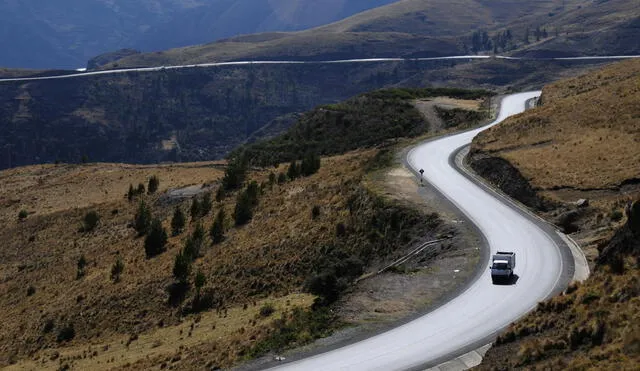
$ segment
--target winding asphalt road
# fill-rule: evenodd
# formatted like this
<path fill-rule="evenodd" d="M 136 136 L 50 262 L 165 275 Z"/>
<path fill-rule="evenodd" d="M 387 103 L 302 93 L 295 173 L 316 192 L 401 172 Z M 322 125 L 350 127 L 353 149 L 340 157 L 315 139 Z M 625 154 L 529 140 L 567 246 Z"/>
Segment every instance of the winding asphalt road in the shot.
<path fill-rule="evenodd" d="M 394 370 L 423 369 L 455 357 L 465 352 L 490 342 L 497 332 L 522 316 L 564 284 L 572 273 L 563 256 L 561 244 L 551 229 L 545 228 L 543 224 L 491 192 L 473 182 L 457 170 L 453 164 L 452 157 L 460 148 L 468 145 L 475 135 L 489 126 L 425 143 L 414 148 L 408 155 L 408 161 L 413 170 L 424 169 L 424 178 L 458 207 L 480 230 L 486 238 L 492 254 L 498 250 L 514 251 L 518 255 L 515 273 L 520 277 L 514 285 L 492 285 L 488 269 L 489 261 L 485 261 L 483 273 L 463 292 L 452 300 L 420 318 L 378 335 L 344 347 L 284 365 L 278 368 L 282 370 Z M 508 96 L 503 100 L 498 119 L 488 126 L 496 124 L 510 116 L 524 111 L 526 100 L 539 96 L 540 92 L 530 92 Z"/>
<path fill-rule="evenodd" d="M 156 72 L 166 70 L 173 70 L 191 68 L 214 67 L 254 65 L 265 65 L 324 64 L 363 63 L 397 62 L 408 61 L 462 60 L 485 59 L 493 58 L 506 60 L 549 61 L 570 61 L 601 60 L 615 60 L 635 58 L 640 58 L 640 55 L 620 56 L 597 56 L 554 58 L 536 58 L 518 57 L 475 55 L 464 55 L 460 56 L 431 57 L 427 58 L 378 58 L 312 61 L 249 61 L 217 62 L 198 64 L 167 66 L 149 67 L 131 68 L 107 70 L 71 73 L 51 76 L 26 77 L 8 78 L 0 79 L 0 82 L 13 82 L 45 80 L 54 80 L 103 75 L 118 74 L 132 72 Z"/>

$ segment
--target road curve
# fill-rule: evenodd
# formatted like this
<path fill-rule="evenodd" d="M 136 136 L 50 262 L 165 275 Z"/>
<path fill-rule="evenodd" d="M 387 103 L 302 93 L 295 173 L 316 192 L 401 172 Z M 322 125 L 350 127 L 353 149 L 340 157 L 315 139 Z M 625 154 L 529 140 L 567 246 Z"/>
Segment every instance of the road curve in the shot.
<path fill-rule="evenodd" d="M 541 92 L 530 92 L 507 96 L 502 102 L 498 119 L 486 127 L 424 143 L 414 148 L 408 155 L 408 162 L 414 170 L 424 169 L 424 178 L 458 207 L 480 230 L 486 238 L 492 253 L 498 250 L 514 251 L 517 255 L 517 263 L 515 271 L 519 278 L 514 285 L 492 285 L 488 270 L 489 261 L 484 262 L 484 272 L 458 296 L 424 316 L 384 333 L 347 346 L 277 367 L 281 370 L 394 370 L 423 369 L 457 356 L 473 348 L 489 343 L 497 332 L 532 309 L 555 290 L 570 268 L 564 263 L 560 248 L 553 235 L 520 211 L 471 181 L 452 166 L 451 156 L 460 148 L 469 144 L 480 131 L 524 110 L 526 101 L 537 96 Z"/>
<path fill-rule="evenodd" d="M 388 62 L 417 61 L 458 60 L 490 59 L 494 58 L 506 60 L 549 61 L 573 61 L 596 60 L 616 60 L 636 58 L 640 58 L 640 55 L 620 56 L 598 56 L 576 57 L 552 58 L 536 58 L 480 55 L 462 55 L 460 56 L 430 57 L 422 58 L 377 58 L 355 59 L 332 60 L 318 61 L 297 61 L 293 60 L 285 61 L 247 61 L 217 62 L 197 64 L 166 66 L 150 67 L 130 68 L 82 72 L 74 72 L 66 74 L 46 76 L 30 77 L 0 78 L 0 82 L 22 82 L 44 80 L 54 80 L 75 78 L 92 76 L 118 74 L 132 72 L 153 72 L 191 68 L 235 66 L 258 65 L 291 65 L 304 64 L 308 65 L 321 64 L 375 63 Z"/>

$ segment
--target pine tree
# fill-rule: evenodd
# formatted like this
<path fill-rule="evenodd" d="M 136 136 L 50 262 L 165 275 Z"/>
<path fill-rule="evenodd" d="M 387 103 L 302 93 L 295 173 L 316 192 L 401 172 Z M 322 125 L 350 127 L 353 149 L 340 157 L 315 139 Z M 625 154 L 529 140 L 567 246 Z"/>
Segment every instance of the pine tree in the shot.
<path fill-rule="evenodd" d="M 132 184 L 130 184 L 127 194 L 127 199 L 131 202 L 136 195 L 136 192 Z"/>
<path fill-rule="evenodd" d="M 222 202 L 225 196 L 225 194 L 224 187 L 220 186 L 216 192 L 216 196 L 215 199 L 218 203 Z"/>
<path fill-rule="evenodd" d="M 200 271 L 198 271 L 195 276 L 194 279 L 194 284 L 196 291 L 196 297 L 195 302 L 199 301 L 201 289 L 206 283 L 206 278 L 204 274 Z"/>
<path fill-rule="evenodd" d="M 303 176 L 309 176 L 317 172 L 320 168 L 321 162 L 319 157 L 314 153 L 307 153 L 302 161 L 301 168 L 301 172 Z"/>
<path fill-rule="evenodd" d="M 247 158 L 244 154 L 240 154 L 232 159 L 229 163 L 226 170 L 222 182 L 224 190 L 234 190 L 240 188 L 245 180 L 248 163 Z"/>
<path fill-rule="evenodd" d="M 137 211 L 135 216 L 134 225 L 135 230 L 137 231 L 139 236 L 145 235 L 148 231 L 151 220 L 151 213 L 149 209 L 143 200 L 141 200 Z"/>
<path fill-rule="evenodd" d="M 183 254 L 191 259 L 192 261 L 197 259 L 200 255 L 200 252 L 204 246 L 205 242 L 205 231 L 201 224 L 198 224 L 195 229 L 193 233 L 185 240 L 185 245 L 183 250 Z"/>
<path fill-rule="evenodd" d="M 250 197 L 246 191 L 242 191 L 239 195 L 236 203 L 234 217 L 235 215 L 235 222 L 236 226 L 240 226 L 246 224 L 252 219 L 253 215 L 252 206 L 252 202 Z"/>
<path fill-rule="evenodd" d="M 296 178 L 300 175 L 299 166 L 295 160 L 293 160 L 290 164 L 287 171 L 287 177 L 291 180 L 297 179 Z"/>
<path fill-rule="evenodd" d="M 173 274 L 174 278 L 181 283 L 187 283 L 191 270 L 191 265 L 192 263 L 191 258 L 185 255 L 184 252 L 180 252 L 176 257 L 174 261 Z"/>
<path fill-rule="evenodd" d="M 145 251 L 147 258 L 151 258 L 160 254 L 166 250 L 167 237 L 167 233 L 159 219 L 154 219 L 151 224 L 149 233 L 146 238 L 144 245 Z"/>
<path fill-rule="evenodd" d="M 224 209 L 222 207 L 218 212 L 211 227 L 210 232 L 210 236 L 213 244 L 218 244 L 224 240 L 225 225 L 224 227 L 225 217 Z"/>
<path fill-rule="evenodd" d="M 200 217 L 201 213 L 201 205 L 199 199 L 196 197 L 194 197 L 192 203 L 190 210 L 190 213 L 192 220 L 196 220 Z"/>
<path fill-rule="evenodd" d="M 155 193 L 158 189 L 159 185 L 159 178 L 155 175 L 153 175 L 149 180 L 147 190 L 148 188 L 148 193 L 151 194 Z"/>
<path fill-rule="evenodd" d="M 200 204 L 200 215 L 203 217 L 209 214 L 213 206 L 212 197 L 210 192 L 206 192 L 204 195 L 202 200 Z"/>
<path fill-rule="evenodd" d="M 145 188 L 144 184 L 140 183 L 139 184 L 137 188 L 137 194 L 139 195 L 143 195 L 145 192 Z"/>
<path fill-rule="evenodd" d="M 172 233 L 173 236 L 176 236 L 182 233 L 186 223 L 186 219 L 184 214 L 180 206 L 176 206 L 171 223 Z"/>
<path fill-rule="evenodd" d="M 257 182 L 256 181 L 252 181 L 247 187 L 245 192 L 246 192 L 248 196 L 252 206 L 256 206 L 258 202 L 258 197 L 260 193 L 260 187 L 259 187 Z"/>

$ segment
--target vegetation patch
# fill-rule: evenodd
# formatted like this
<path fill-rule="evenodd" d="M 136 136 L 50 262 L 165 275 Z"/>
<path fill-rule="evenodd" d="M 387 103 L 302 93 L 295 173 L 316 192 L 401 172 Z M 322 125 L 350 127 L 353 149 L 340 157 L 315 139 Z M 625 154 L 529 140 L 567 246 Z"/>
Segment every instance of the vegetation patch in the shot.
<path fill-rule="evenodd" d="M 325 156 L 361 148 L 375 147 L 399 137 L 415 137 L 423 134 L 431 127 L 411 102 L 416 99 L 444 96 L 461 99 L 480 99 L 490 97 L 493 93 L 483 90 L 471 90 L 447 88 L 425 88 L 421 89 L 396 88 L 380 90 L 358 96 L 337 104 L 321 106 L 303 115 L 295 125 L 284 134 L 271 140 L 257 142 L 241 149 L 253 163 L 263 166 L 296 160 L 311 152 Z M 454 116 L 467 111 L 461 110 L 448 119 L 451 125 L 465 118 L 479 120 L 482 113 L 473 111 L 463 114 L 466 118 Z"/>

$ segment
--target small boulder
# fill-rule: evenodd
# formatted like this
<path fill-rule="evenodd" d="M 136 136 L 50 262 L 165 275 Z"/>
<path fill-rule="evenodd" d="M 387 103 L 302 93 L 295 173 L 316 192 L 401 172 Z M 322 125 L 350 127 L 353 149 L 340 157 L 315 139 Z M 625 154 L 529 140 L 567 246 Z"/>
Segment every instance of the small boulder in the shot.
<path fill-rule="evenodd" d="M 580 199 L 576 202 L 576 206 L 579 208 L 585 208 L 589 206 L 589 200 L 587 199 Z"/>

